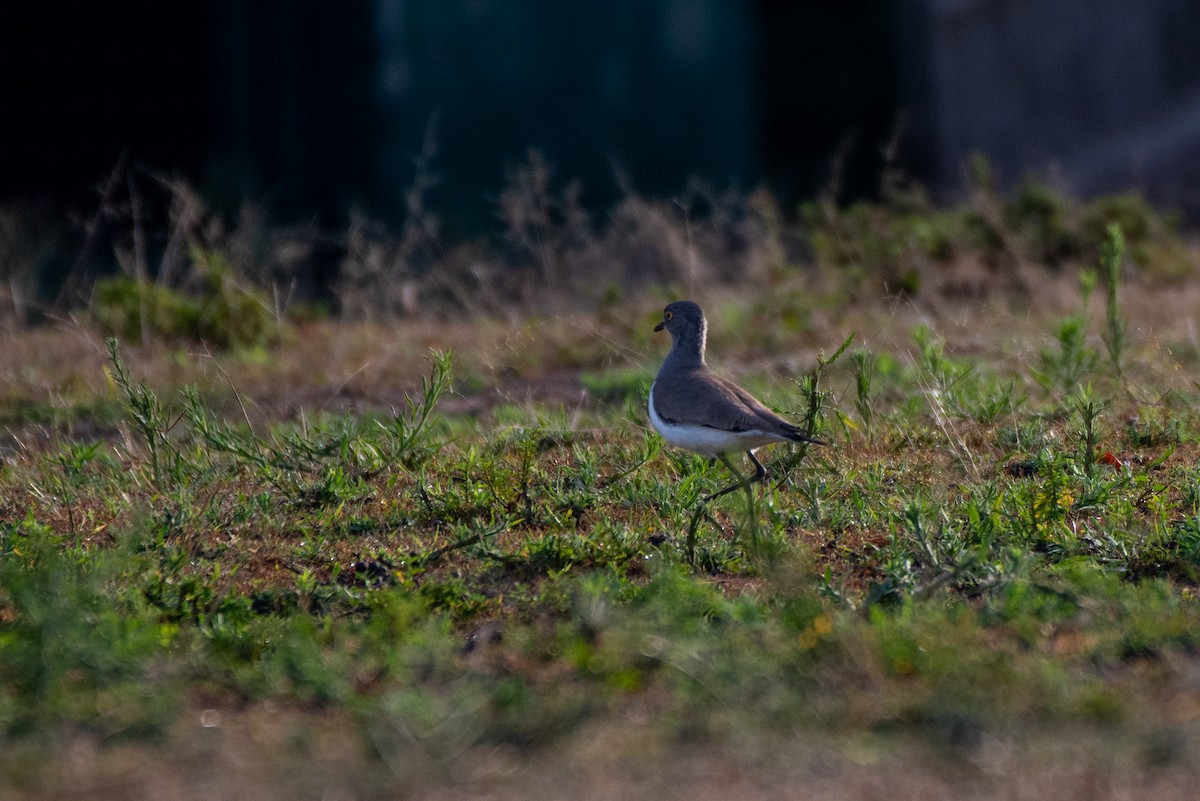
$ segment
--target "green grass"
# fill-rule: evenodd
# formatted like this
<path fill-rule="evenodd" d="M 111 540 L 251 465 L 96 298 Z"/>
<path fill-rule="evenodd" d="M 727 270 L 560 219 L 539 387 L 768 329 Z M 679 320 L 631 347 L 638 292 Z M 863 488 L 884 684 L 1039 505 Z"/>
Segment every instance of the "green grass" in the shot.
<path fill-rule="evenodd" d="M 723 467 L 669 448 L 647 429 L 640 410 L 659 353 L 615 365 L 589 356 L 605 309 L 547 352 L 521 352 L 520 368 L 533 378 L 572 366 L 584 391 L 553 402 L 494 402 L 485 412 L 453 413 L 455 357 L 435 350 L 398 401 L 351 413 L 321 408 L 266 417 L 237 384 L 217 390 L 178 358 L 164 380 L 152 353 L 109 341 L 100 379 L 38 404 L 17 391 L 0 403 L 8 433 L 0 476 L 0 785 L 20 798 L 59 797 L 66 781 L 31 755 L 93 754 L 69 770 L 85 793 L 126 798 L 215 754 L 246 753 L 262 765 L 237 775 L 271 797 L 319 797 L 326 789 L 369 798 L 458 787 L 482 794 L 507 770 L 517 796 L 544 781 L 574 783 L 581 765 L 629 763 L 636 774 L 672 754 L 677 789 L 702 784 L 701 756 L 761 778 L 760 796 L 798 770 L 849 775 L 870 764 L 899 783 L 996 759 L 996 747 L 1025 759 L 1005 765 L 1054 782 L 1075 763 L 1116 787 L 1120 776 L 1190 777 L 1200 741 L 1194 678 L 1200 667 L 1200 425 L 1195 365 L 1158 338 L 1145 338 L 1119 287 L 1120 232 L 1098 249 L 1106 287 L 1104 318 L 1088 313 L 1094 278 L 1084 278 L 1077 305 L 1044 313 L 1036 336 L 1009 345 L 1005 316 L 976 318 L 998 346 L 977 353 L 953 346 L 950 328 L 922 322 L 881 348 L 878 333 L 803 327 L 818 355 L 756 376 L 771 403 L 830 444 L 772 451 L 751 513 L 740 491 L 702 509 L 697 500 L 729 481 Z M 770 325 L 768 301 L 726 301 L 750 324 Z M 789 768 L 788 750 L 816 742 L 816 755 Z M 128 753 L 160 768 L 130 772 Z M 1054 762 L 1066 742 L 1088 751 Z M 217 365 L 236 371 L 237 353 Z"/>

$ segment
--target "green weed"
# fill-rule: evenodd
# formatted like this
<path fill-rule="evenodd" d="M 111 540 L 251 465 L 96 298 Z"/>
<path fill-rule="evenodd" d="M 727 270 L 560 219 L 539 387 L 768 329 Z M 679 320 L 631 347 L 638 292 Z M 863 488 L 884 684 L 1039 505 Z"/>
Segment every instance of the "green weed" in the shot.
<path fill-rule="evenodd" d="M 1100 262 L 1106 281 L 1106 326 L 1102 337 L 1113 369 L 1119 379 L 1123 374 L 1125 355 L 1129 345 L 1127 323 L 1120 306 L 1119 289 L 1125 247 L 1123 234 L 1119 225 L 1112 223 L 1107 230 L 1107 238 L 1101 250 Z"/>
<path fill-rule="evenodd" d="M 182 464 L 169 439 L 169 433 L 176 420 L 170 420 L 171 413 L 159 400 L 156 393 L 142 384 L 133 384 L 126 372 L 120 353 L 118 341 L 110 337 L 106 343 L 113 370 L 112 376 L 123 396 L 125 407 L 149 454 L 152 483 L 156 486 L 161 486 L 169 471 L 178 480 Z"/>

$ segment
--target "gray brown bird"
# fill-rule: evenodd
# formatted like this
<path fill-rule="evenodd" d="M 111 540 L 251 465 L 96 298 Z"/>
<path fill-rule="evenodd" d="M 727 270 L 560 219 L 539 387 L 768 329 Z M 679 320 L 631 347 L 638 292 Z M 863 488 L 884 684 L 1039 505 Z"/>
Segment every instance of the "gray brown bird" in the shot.
<path fill-rule="evenodd" d="M 665 306 L 662 320 L 653 330 L 666 330 L 672 336 L 672 345 L 651 387 L 648 405 L 650 419 L 654 427 L 669 444 L 687 449 L 721 461 L 738 478 L 738 482 L 703 499 L 708 501 L 742 487 L 761 481 L 767 473 L 753 452 L 760 447 L 779 442 L 825 443 L 806 434 L 797 426 L 772 411 L 738 385 L 713 373 L 705 363 L 707 322 L 700 306 L 692 301 L 677 301 Z M 754 476 L 744 477 L 729 460 L 729 453 L 744 451 L 755 466 Z"/>

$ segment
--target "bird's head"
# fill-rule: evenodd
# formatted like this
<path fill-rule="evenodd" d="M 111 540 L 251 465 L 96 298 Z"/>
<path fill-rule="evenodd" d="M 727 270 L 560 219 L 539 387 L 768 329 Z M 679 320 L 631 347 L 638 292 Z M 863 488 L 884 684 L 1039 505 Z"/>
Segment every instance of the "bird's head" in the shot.
<path fill-rule="evenodd" d="M 662 321 L 654 328 L 655 332 L 666 330 L 671 334 L 673 339 L 677 340 L 690 333 L 698 333 L 702 342 L 706 329 L 706 322 L 703 312 L 697 303 L 690 301 L 677 301 L 669 304 L 664 308 Z"/>

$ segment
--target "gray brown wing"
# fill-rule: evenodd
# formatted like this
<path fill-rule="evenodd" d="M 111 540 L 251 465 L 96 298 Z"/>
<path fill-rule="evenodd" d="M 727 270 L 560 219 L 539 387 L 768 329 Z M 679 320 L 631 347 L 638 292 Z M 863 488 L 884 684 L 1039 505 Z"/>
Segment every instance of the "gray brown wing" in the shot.
<path fill-rule="evenodd" d="M 773 412 L 739 386 L 706 370 L 696 370 L 658 379 L 655 383 L 654 398 L 657 414 L 669 422 L 705 426 L 731 431 L 762 430 L 789 437 L 796 435 L 799 429 Z"/>

